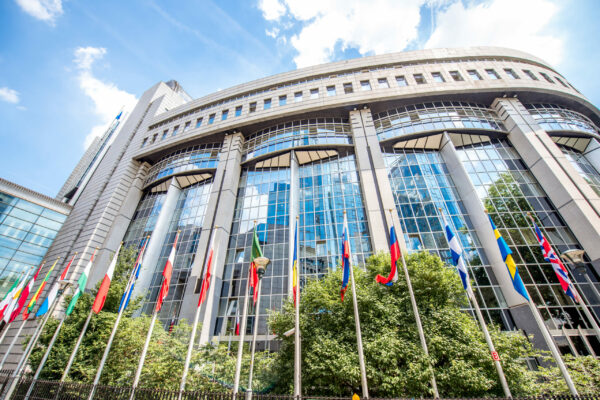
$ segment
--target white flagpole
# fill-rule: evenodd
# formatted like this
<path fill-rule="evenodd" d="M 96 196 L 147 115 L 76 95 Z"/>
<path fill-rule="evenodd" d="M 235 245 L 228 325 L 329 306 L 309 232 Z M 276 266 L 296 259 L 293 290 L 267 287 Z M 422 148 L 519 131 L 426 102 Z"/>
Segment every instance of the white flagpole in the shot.
<path fill-rule="evenodd" d="M 419 312 L 411 282 L 405 258 L 404 251 L 400 250 L 401 258 L 406 282 L 412 307 L 416 322 L 419 337 L 421 345 L 426 356 L 429 357 L 428 347 L 427 344 L 422 325 Z M 431 384 L 434 396 L 437 400 L 440 397 L 433 367 L 430 362 L 428 362 L 431 374 Z M 392 210 L 389 210 L 392 225 L 394 224 Z"/>
<path fill-rule="evenodd" d="M 73 363 L 83 338 L 87 330 L 90 321 L 93 315 L 93 311 L 91 308 L 83 326 L 79 336 L 74 347 L 72 351 L 66 367 L 64 371 L 60 380 L 62 382 L 64 382 L 68 376 Z M 61 325 L 64 320 L 63 318 Z"/>
<path fill-rule="evenodd" d="M 155 310 L 153 315 L 146 339 L 140 358 L 136 372 L 133 384 L 132 389 L 130 400 L 133 400 L 135 397 L 135 392 L 139 383 L 140 378 L 143 367 L 147 353 L 152 334 L 158 315 L 158 311 Z"/>
<path fill-rule="evenodd" d="M 296 222 L 294 250 L 296 257 L 295 264 L 296 272 L 295 283 L 296 287 L 295 312 L 295 345 L 294 366 L 295 364 L 294 373 L 294 396 L 299 400 L 302 394 L 301 385 L 301 343 L 299 310 L 300 304 L 300 272 L 298 262 L 299 258 L 298 246 L 299 220 L 299 216 L 296 216 Z"/>
<path fill-rule="evenodd" d="M 369 399 L 369 396 L 365 363 L 364 359 L 362 338 L 360 324 L 357 301 L 354 277 L 352 262 L 352 255 L 350 245 L 349 229 L 348 227 L 346 211 L 344 210 L 343 214 L 344 218 L 344 229 L 347 235 L 346 239 L 348 242 L 350 277 L 353 302 L 354 313 L 357 342 L 360 369 L 361 373 L 361 381 L 363 393 L 363 398 Z"/>
<path fill-rule="evenodd" d="M 17 332 L 13 338 L 1 361 L 0 364 L 0 369 L 2 369 L 13 347 L 20 335 L 27 321 L 28 320 L 23 320 Z"/>

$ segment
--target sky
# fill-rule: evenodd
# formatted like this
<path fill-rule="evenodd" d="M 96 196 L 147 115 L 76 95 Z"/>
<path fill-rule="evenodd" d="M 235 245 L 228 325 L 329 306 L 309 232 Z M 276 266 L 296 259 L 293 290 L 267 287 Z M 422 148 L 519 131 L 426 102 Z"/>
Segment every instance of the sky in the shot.
<path fill-rule="evenodd" d="M 596 105 L 600 105 L 600 23 L 600 2 L 593 0 L 275 0 L 215 1 L 193 0 L 161 1 L 155 0 L 5 0 L 0 2 L 0 177 L 54 197 L 95 136 L 101 135 L 121 108 L 131 109 L 141 94 L 157 82 L 176 79 L 194 99 L 251 80 L 311 65 L 383 53 L 431 48 L 488 45 L 517 48 L 538 56 L 550 63 Z"/>

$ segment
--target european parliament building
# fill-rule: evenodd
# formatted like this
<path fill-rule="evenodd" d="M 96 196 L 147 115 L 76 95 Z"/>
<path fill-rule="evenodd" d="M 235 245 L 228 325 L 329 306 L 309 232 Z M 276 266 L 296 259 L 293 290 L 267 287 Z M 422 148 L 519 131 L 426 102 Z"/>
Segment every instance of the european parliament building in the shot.
<path fill-rule="evenodd" d="M 178 229 L 181 233 L 169 294 L 159 316 L 165 325 L 173 318 L 192 320 L 198 300 L 203 266 L 211 235 L 215 234 L 215 282 L 201 312 L 201 342 L 228 340 L 244 294 L 255 220 L 264 255 L 271 260 L 262 285 L 258 348 L 276 350 L 278 346 L 266 324 L 268 310 L 279 309 L 291 290 L 290 249 L 296 218 L 299 214 L 299 264 L 302 281 L 318 278 L 339 265 L 343 210 L 347 212 L 354 265 L 361 266 L 366 258 L 379 251 L 389 251 L 388 231 L 395 224 L 403 252 L 429 251 L 449 262 L 450 254 L 438 208 L 442 209 L 462 242 L 475 289 L 486 318 L 506 330 L 519 329 L 534 336 L 535 345 L 546 347 L 526 302 L 513 288 L 486 214 L 486 208 L 511 248 L 523 280 L 562 353 L 600 355 L 600 343 L 580 307 L 565 295 L 549 262 L 545 261 L 526 214 L 532 212 L 557 253 L 578 249 L 585 251 L 582 264 L 565 264 L 596 317 L 600 317 L 600 135 L 600 111 L 564 77 L 544 61 L 523 52 L 503 48 L 481 47 L 415 51 L 366 57 L 305 68 L 249 82 L 193 100 L 176 81 L 160 82 L 146 91 L 126 119 L 91 146 L 57 197 L 73 208 L 49 250 L 47 259 L 83 254 L 74 269 L 80 272 L 96 247 L 100 248 L 87 286 L 92 289 L 105 274 L 109 261 L 121 241 L 138 248 L 147 235 L 151 235 L 135 294 L 145 296 L 143 311 L 151 311 L 162 281 L 162 270 Z"/>

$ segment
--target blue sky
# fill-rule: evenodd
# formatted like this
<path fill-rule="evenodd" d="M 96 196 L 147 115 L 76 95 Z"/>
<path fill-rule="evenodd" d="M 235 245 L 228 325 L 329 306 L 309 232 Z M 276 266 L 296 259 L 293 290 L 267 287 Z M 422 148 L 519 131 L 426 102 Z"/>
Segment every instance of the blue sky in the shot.
<path fill-rule="evenodd" d="M 1 177 L 51 196 L 55 195 L 81 156 L 92 137 L 101 133 L 123 105 L 129 108 L 144 91 L 158 81 L 177 79 L 194 98 L 243 82 L 309 65 L 367 55 L 424 48 L 481 45 L 498 45 L 525 50 L 550 62 L 596 105 L 600 105 L 600 80 L 597 66 L 600 62 L 600 2 L 588 0 L 287 0 L 205 1 L 113 0 L 4 0 L 0 4 L 0 170 Z"/>

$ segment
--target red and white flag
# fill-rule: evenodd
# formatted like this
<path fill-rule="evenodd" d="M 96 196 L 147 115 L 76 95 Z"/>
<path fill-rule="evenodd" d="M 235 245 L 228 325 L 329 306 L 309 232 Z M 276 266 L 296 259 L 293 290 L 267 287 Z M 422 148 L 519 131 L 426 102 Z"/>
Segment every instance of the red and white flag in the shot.
<path fill-rule="evenodd" d="M 43 262 L 38 269 L 36 273 L 22 291 L 14 309 L 11 315 L 9 322 L 13 322 L 20 312 L 25 304 L 30 293 L 33 289 L 35 281 L 43 266 Z M 22 316 L 27 320 L 28 314 Z"/>
<path fill-rule="evenodd" d="M 101 311 L 105 302 L 110 286 L 116 265 L 119 253 L 122 246 L 122 242 L 114 255 L 99 289 L 92 307 L 93 311 L 97 314 Z"/>
<path fill-rule="evenodd" d="M 209 290 L 211 277 L 211 270 L 213 262 L 214 248 L 214 238 L 217 232 L 213 232 L 210 245 L 206 264 L 205 273 L 202 284 L 199 298 L 198 307 L 200 307 L 205 300 L 207 296 Z"/>
<path fill-rule="evenodd" d="M 164 300 L 168 294 L 174 261 L 176 252 L 176 248 L 180 231 L 178 231 L 176 235 L 174 243 L 167 261 L 163 271 L 163 280 L 156 304 L 155 311 L 158 312 L 160 311 Z"/>

